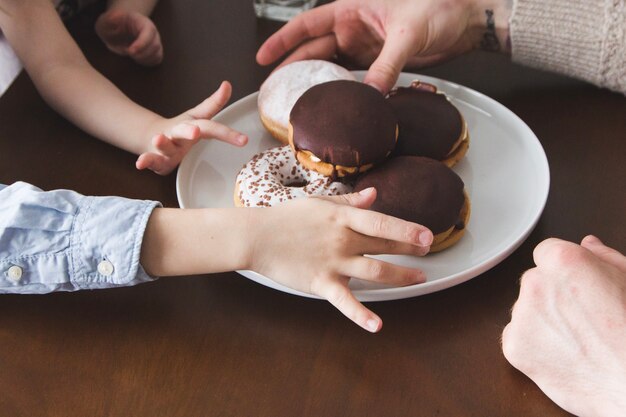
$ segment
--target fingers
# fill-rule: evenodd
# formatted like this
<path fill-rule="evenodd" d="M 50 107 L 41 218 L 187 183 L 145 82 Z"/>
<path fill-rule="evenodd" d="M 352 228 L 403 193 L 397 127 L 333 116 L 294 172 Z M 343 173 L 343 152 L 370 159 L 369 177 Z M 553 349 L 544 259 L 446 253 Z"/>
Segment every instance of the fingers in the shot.
<path fill-rule="evenodd" d="M 186 124 L 199 127 L 199 137 L 203 139 L 216 139 L 238 146 L 244 146 L 249 141 L 247 136 L 227 126 L 211 120 L 224 106 L 230 98 L 232 91 L 232 85 L 227 81 L 223 81 L 217 91 L 195 107 L 186 112 L 183 116 L 189 116 L 195 120 L 188 120 Z"/>
<path fill-rule="evenodd" d="M 201 136 L 201 132 L 199 127 L 195 125 L 188 123 L 181 123 L 174 126 L 171 130 L 171 135 L 172 139 L 176 139 L 193 140 L 197 139 Z M 153 138 L 153 144 L 158 147 L 156 143 L 155 144 Z M 163 135 L 157 135 L 160 136 L 165 136 Z"/>
<path fill-rule="evenodd" d="M 430 247 L 433 240 L 433 234 L 429 229 L 423 226 L 377 212 L 350 208 L 350 212 L 346 217 L 346 226 L 356 232 L 369 236 L 417 245 L 417 246 Z"/>
<path fill-rule="evenodd" d="M 334 24 L 334 11 L 335 5 L 331 3 L 310 10 L 297 16 L 266 40 L 257 52 L 256 59 L 260 65 L 268 65 L 275 61 L 300 43 L 308 39 L 328 34 L 332 31 Z"/>
<path fill-rule="evenodd" d="M 393 264 L 379 260 L 367 257 L 357 256 L 345 262 L 340 266 L 339 273 L 342 275 L 380 283 L 393 286 L 404 286 L 426 282 L 426 275 L 420 270 Z"/>
<path fill-rule="evenodd" d="M 382 326 L 382 320 L 375 314 L 360 303 L 354 296 L 348 287 L 349 279 L 345 278 L 337 281 L 327 279 L 320 282 L 313 287 L 311 292 L 327 300 L 348 318 L 364 329 L 373 333 L 378 332 Z"/>
<path fill-rule="evenodd" d="M 388 34 L 380 54 L 370 67 L 365 77 L 364 82 L 371 85 L 381 91 L 384 95 L 394 86 L 400 73 L 406 64 L 408 57 L 412 56 L 413 52 L 416 47 L 416 42 L 410 30 L 406 29 L 404 30 L 396 30 Z"/>
<path fill-rule="evenodd" d="M 373 211 L 363 210 L 369 208 L 376 198 L 376 188 L 370 187 L 359 192 L 329 197 L 317 197 L 325 200 L 349 206 L 353 208 L 346 217 L 346 226 L 356 232 L 372 237 L 382 238 L 389 241 L 402 242 L 426 248 L 426 253 L 433 241 L 433 233 L 426 227 Z M 371 245 L 374 252 L 367 253 L 398 253 L 396 252 L 383 252 L 376 250 L 386 244 L 378 242 L 378 246 Z M 399 246 L 395 250 L 402 250 L 401 254 L 406 252 L 407 248 Z M 387 243 L 387 249 L 392 249 L 391 244 Z M 425 254 L 418 250 L 416 255 Z"/>
<path fill-rule="evenodd" d="M 592 235 L 588 235 L 581 241 L 581 246 L 587 249 L 600 259 L 615 266 L 623 271 L 626 271 L 626 257 L 616 250 L 606 246 L 600 240 L 600 239 Z"/>
<path fill-rule="evenodd" d="M 126 35 L 125 26 L 127 20 L 128 14 L 118 9 L 113 9 L 104 13 L 96 20 L 95 29 L 99 36 L 114 39 L 119 36 Z"/>
<path fill-rule="evenodd" d="M 321 199 L 333 202 L 337 204 L 348 205 L 353 207 L 365 209 L 369 208 L 376 198 L 376 189 L 373 187 L 369 187 L 358 192 L 341 195 L 333 196 L 324 196 L 314 197 Z"/>
<path fill-rule="evenodd" d="M 143 65 L 150 66 L 154 66 L 160 64 L 163 58 L 163 49 L 161 40 L 158 31 L 151 21 L 150 25 L 146 25 L 139 33 L 139 35 L 128 48 L 128 54 L 137 62 Z"/>
<path fill-rule="evenodd" d="M 96 31 L 110 50 L 121 55 L 128 55 L 137 62 L 143 65 L 151 66 L 159 64 L 163 58 L 163 49 L 159 33 L 153 22 L 147 17 L 138 13 L 130 13 L 122 10 L 114 9 L 102 14 L 96 23 Z"/>
<path fill-rule="evenodd" d="M 197 126 L 200 130 L 200 139 L 215 139 L 237 146 L 244 146 L 248 141 L 248 137 L 245 135 L 227 126 L 211 120 L 199 119 L 201 120 L 196 120 L 188 121 L 187 123 Z"/>
<path fill-rule="evenodd" d="M 535 248 L 533 252 L 533 259 L 536 265 L 539 266 L 551 261 L 553 258 L 552 254 L 554 250 L 559 248 L 564 244 L 572 244 L 571 242 L 567 242 L 557 238 L 548 238 L 538 244 Z"/>
<path fill-rule="evenodd" d="M 195 107 L 189 110 L 187 114 L 192 117 L 198 119 L 211 119 L 222 109 L 231 97 L 232 87 L 228 81 L 223 81 L 215 92 L 209 97 Z"/>
<path fill-rule="evenodd" d="M 365 236 L 362 241 L 358 243 L 358 248 L 359 252 L 372 255 L 383 254 L 408 255 L 415 256 L 424 256 L 430 252 L 430 245 L 418 246 L 411 243 L 399 242 L 395 240 L 375 238 Z"/>
<path fill-rule="evenodd" d="M 175 167 L 168 163 L 168 157 L 154 153 L 142 153 L 138 158 L 136 162 L 136 167 L 138 170 L 149 169 L 156 173 L 160 175 L 166 175 L 170 173 L 173 169 Z"/>
<path fill-rule="evenodd" d="M 313 39 L 301 45 L 283 61 L 281 63 L 278 67 L 281 67 L 295 61 L 315 59 L 330 60 L 334 57 L 337 52 L 337 41 L 335 35 L 332 33 L 321 37 Z"/>

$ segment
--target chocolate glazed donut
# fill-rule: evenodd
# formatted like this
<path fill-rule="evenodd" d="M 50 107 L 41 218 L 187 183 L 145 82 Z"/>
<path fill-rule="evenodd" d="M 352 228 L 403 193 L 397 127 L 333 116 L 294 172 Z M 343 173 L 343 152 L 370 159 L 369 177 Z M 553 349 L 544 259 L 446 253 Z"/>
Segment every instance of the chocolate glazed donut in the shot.
<path fill-rule="evenodd" d="M 354 191 L 357 192 L 369 187 L 376 187 L 378 197 L 370 209 L 426 226 L 432 231 L 434 238 L 430 253 L 440 251 L 456 243 L 463 235 L 470 216 L 470 203 L 461 178 L 443 163 L 429 158 L 409 156 L 403 156 L 390 159 L 382 165 L 364 174 L 357 179 Z"/>
<path fill-rule="evenodd" d="M 395 147 L 397 135 L 397 119 L 384 97 L 371 86 L 355 81 L 338 80 L 324 83 L 311 87 L 295 103 L 290 114 L 289 141 L 300 162 L 306 167 L 328 176 L 344 177 L 363 172 L 385 159 Z"/>
<path fill-rule="evenodd" d="M 469 144 L 469 136 L 466 124 L 460 112 L 447 98 L 444 94 L 438 93 L 434 85 L 414 81 L 410 87 L 398 87 L 391 91 L 387 99 L 398 118 L 399 128 L 398 142 L 392 156 L 400 156 L 404 155 L 428 157 L 443 162 L 450 167 L 460 160 L 468 150 Z"/>

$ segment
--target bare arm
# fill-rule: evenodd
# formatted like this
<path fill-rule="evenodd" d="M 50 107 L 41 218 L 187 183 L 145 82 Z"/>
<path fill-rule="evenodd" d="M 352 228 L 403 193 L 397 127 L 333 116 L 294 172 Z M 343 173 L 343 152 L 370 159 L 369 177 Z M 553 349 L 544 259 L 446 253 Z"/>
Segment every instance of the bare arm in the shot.
<path fill-rule="evenodd" d="M 12 46 L 20 58 L 38 90 L 51 107 L 85 131 L 114 145 L 134 153 L 139 154 L 149 149 L 149 141 L 140 140 L 157 132 L 150 132 L 150 126 L 160 119 L 160 116 L 136 104 L 127 97 L 116 87 L 89 64 L 77 45 L 68 33 L 49 0 L 32 0 L 24 3 L 19 0 L 0 0 L 0 26 Z"/>
<path fill-rule="evenodd" d="M 200 139 L 217 139 L 239 146 L 245 145 L 248 137 L 210 119 L 229 101 L 231 90 L 230 84 L 226 82 L 210 97 L 195 107 L 173 118 L 165 118 L 133 102 L 114 85 L 91 66 L 77 45 L 68 33 L 49 0 L 0 0 L 0 28 L 20 58 L 38 90 L 49 105 L 73 123 L 90 134 L 111 144 L 141 156 L 137 163 L 139 169 L 149 168 L 160 174 L 166 174 L 172 171 L 192 146 Z M 140 35 L 130 47 L 136 55 L 132 58 L 152 60 L 154 47 L 160 48 L 160 41 L 141 45 L 144 38 Z M 153 2 L 145 1 L 145 10 L 151 9 Z"/>
<path fill-rule="evenodd" d="M 433 234 L 424 227 L 372 211 L 358 209 L 369 207 L 377 195 L 372 188 L 358 193 L 337 197 L 301 199 L 270 208 L 202 209 L 155 209 L 147 225 L 141 252 L 141 264 L 147 272 L 153 275 L 185 275 L 238 270 L 253 270 L 291 288 L 327 299 L 348 317 L 367 330 L 374 332 L 380 329 L 381 319 L 358 302 L 348 287 L 349 276 L 398 286 L 423 282 L 426 278 L 421 271 L 387 263 L 362 255 L 386 253 L 422 255 L 428 252 Z"/>

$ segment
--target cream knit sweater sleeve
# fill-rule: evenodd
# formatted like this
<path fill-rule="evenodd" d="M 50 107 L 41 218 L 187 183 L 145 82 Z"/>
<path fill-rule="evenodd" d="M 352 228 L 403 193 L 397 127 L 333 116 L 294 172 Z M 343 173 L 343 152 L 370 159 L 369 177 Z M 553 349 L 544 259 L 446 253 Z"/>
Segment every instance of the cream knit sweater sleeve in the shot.
<path fill-rule="evenodd" d="M 513 60 L 519 63 L 568 75 L 626 94 L 626 0 L 515 0 L 510 21 L 510 31 Z"/>

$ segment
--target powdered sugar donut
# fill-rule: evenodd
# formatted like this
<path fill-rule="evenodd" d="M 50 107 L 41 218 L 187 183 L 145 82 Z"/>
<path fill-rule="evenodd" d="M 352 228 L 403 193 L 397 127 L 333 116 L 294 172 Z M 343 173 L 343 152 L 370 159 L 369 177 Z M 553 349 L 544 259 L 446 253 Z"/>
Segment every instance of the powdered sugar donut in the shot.
<path fill-rule="evenodd" d="M 305 60 L 293 62 L 280 68 L 271 74 L 261 86 L 258 97 L 258 109 L 261 120 L 266 129 L 277 139 L 284 144 L 288 144 L 288 131 L 289 115 L 294 104 L 301 95 L 312 86 L 328 81 L 339 80 L 355 80 L 354 75 L 344 68 L 328 61 L 318 60 Z"/>
<path fill-rule="evenodd" d="M 241 207 L 270 207 L 289 200 L 305 197 L 339 195 L 351 192 L 352 186 L 331 179 L 331 178 L 305 168 L 298 162 L 293 152 L 289 146 L 273 148 L 255 155 L 243 168 L 237 176 L 234 197 L 235 205 Z"/>

